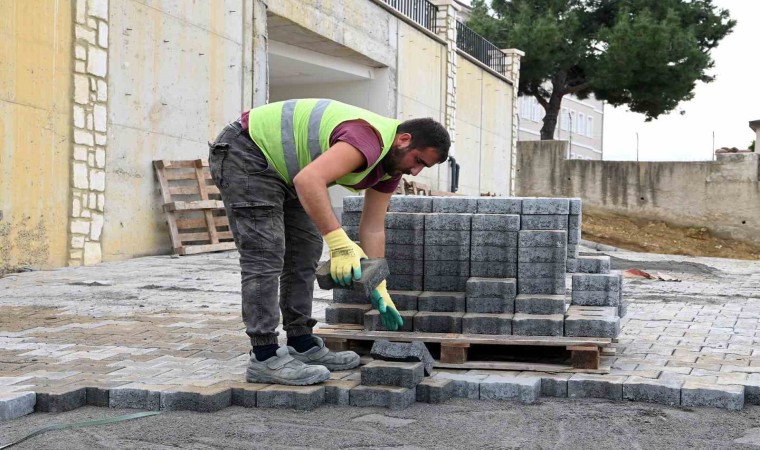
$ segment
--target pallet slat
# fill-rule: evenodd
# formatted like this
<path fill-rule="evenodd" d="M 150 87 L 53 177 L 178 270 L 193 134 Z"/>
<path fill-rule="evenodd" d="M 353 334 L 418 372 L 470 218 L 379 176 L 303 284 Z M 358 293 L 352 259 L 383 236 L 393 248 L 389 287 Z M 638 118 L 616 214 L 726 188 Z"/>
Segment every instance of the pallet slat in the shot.
<path fill-rule="evenodd" d="M 206 225 L 206 218 L 185 218 L 183 219 L 177 219 L 176 222 L 178 230 L 204 228 Z M 214 222 L 217 227 L 229 227 L 229 219 L 225 216 L 214 216 Z"/>
<path fill-rule="evenodd" d="M 210 209 L 223 209 L 224 205 L 222 201 L 218 200 L 200 200 L 198 201 L 192 201 L 188 202 L 184 201 L 175 201 L 164 204 L 164 210 L 168 212 L 171 211 L 198 211 Z"/>
<path fill-rule="evenodd" d="M 186 242 L 210 241 L 210 237 L 208 232 L 198 232 L 194 233 L 179 233 L 179 236 L 183 243 Z M 218 239 L 232 239 L 232 233 L 228 231 L 224 232 L 217 232 Z"/>

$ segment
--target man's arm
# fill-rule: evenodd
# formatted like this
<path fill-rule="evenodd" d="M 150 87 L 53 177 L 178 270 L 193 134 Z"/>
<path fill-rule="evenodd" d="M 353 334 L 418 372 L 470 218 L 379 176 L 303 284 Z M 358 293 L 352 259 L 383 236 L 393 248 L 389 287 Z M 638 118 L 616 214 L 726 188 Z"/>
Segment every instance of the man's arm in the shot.
<path fill-rule="evenodd" d="M 359 238 L 362 248 L 369 258 L 377 258 L 385 256 L 385 222 L 386 212 L 393 193 L 383 193 L 369 188 L 365 193 L 364 205 L 359 230 Z"/>
<path fill-rule="evenodd" d="M 301 170 L 293 179 L 294 186 L 298 194 L 299 199 L 305 210 L 315 224 L 322 235 L 325 235 L 341 227 L 333 212 L 327 186 L 339 178 L 367 164 L 364 155 L 353 146 L 341 140 Z"/>

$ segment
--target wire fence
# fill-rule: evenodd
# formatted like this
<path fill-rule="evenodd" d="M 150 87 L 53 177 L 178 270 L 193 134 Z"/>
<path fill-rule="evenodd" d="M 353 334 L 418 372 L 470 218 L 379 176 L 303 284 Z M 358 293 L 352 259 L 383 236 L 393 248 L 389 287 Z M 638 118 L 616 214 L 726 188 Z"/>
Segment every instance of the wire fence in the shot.
<path fill-rule="evenodd" d="M 457 20 L 456 26 L 457 28 L 457 47 L 461 50 L 472 56 L 498 73 L 501 74 L 505 73 L 507 60 L 506 55 L 497 47 L 461 22 Z"/>
<path fill-rule="evenodd" d="M 419 24 L 432 32 L 436 32 L 435 26 L 437 11 L 437 7 L 427 0 L 384 0 L 387 4 L 400 12 Z"/>

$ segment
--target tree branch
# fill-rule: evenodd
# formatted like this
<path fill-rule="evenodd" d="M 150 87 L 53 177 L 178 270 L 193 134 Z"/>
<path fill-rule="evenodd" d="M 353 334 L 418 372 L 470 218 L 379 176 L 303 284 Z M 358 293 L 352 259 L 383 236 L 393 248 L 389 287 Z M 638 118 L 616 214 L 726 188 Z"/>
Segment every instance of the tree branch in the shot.
<path fill-rule="evenodd" d="M 564 89 L 564 93 L 567 94 L 573 94 L 581 91 L 587 88 L 588 88 L 589 84 L 588 82 L 586 82 Z"/>

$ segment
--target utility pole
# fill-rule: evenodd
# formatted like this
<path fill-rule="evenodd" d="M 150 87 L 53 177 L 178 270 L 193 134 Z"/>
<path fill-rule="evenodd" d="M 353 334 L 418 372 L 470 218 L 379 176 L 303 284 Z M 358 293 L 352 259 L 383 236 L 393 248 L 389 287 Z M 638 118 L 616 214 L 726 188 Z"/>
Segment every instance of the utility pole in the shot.
<path fill-rule="evenodd" d="M 636 132 L 636 161 L 639 162 L 639 134 L 640 133 Z"/>

